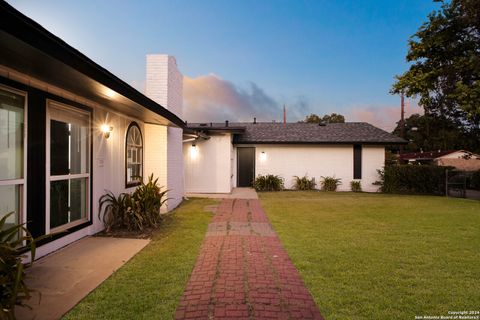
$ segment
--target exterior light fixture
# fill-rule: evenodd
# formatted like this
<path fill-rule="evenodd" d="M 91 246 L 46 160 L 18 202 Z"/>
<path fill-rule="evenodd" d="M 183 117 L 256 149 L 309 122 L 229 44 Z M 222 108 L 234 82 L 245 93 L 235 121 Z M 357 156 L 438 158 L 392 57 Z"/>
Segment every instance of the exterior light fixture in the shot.
<path fill-rule="evenodd" d="M 102 124 L 100 128 L 103 134 L 105 139 L 107 139 L 109 138 L 111 133 L 113 130 L 113 126 L 110 126 L 106 124 Z"/>
<path fill-rule="evenodd" d="M 266 161 L 267 157 L 267 156 L 265 152 L 266 151 L 262 151 L 260 154 L 260 160 L 263 161 L 261 162 Z"/>
<path fill-rule="evenodd" d="M 192 143 L 190 150 L 190 155 L 191 159 L 195 159 L 197 158 L 198 152 L 197 147 L 195 143 Z"/>

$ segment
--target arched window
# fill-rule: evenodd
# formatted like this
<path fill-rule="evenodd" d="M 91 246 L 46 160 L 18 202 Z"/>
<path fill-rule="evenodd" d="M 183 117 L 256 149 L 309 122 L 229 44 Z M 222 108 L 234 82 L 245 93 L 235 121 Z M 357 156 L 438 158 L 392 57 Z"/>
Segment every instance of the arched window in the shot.
<path fill-rule="evenodd" d="M 143 174 L 143 141 L 141 132 L 139 126 L 133 121 L 129 126 L 127 130 L 126 139 L 126 152 L 125 154 L 126 158 L 125 163 L 126 161 L 126 187 L 130 187 L 139 185 L 141 181 Z"/>

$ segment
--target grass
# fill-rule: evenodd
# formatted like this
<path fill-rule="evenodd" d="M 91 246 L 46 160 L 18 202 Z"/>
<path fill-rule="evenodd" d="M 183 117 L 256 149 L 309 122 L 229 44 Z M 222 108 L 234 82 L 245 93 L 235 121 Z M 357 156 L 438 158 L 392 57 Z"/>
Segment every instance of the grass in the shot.
<path fill-rule="evenodd" d="M 324 316 L 328 319 L 414 319 L 416 315 L 446 316 L 449 311 L 478 310 L 480 303 L 480 201 L 439 197 L 346 193 L 300 192 L 260 193 L 262 204 L 270 220 Z"/>
<path fill-rule="evenodd" d="M 205 212 L 203 207 L 216 203 L 212 200 L 206 199 L 195 199 L 184 202 L 165 222 L 154 235 L 150 244 L 140 252 L 84 299 L 63 318 L 66 319 L 172 319 L 176 308 L 190 274 L 192 270 L 209 222 L 211 217 L 211 213 Z"/>

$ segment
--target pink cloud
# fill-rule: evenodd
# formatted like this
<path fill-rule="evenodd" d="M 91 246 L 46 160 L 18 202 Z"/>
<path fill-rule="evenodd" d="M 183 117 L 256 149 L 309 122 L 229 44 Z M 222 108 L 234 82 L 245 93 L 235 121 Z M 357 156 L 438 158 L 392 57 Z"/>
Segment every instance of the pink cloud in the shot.
<path fill-rule="evenodd" d="M 258 119 L 268 120 L 273 119 L 272 116 L 277 116 L 281 113 L 281 109 L 278 104 L 273 98 L 266 94 L 262 88 L 258 87 L 255 83 L 251 82 L 246 89 L 240 87 L 213 74 L 209 74 L 195 78 L 184 76 L 184 120 L 197 122 L 222 121 L 228 120 L 233 121 L 251 121 L 255 116 Z"/>
<path fill-rule="evenodd" d="M 396 124 L 400 119 L 400 106 L 393 106 L 357 106 L 350 109 L 346 114 L 347 121 L 363 122 L 367 122 L 390 132 L 394 130 Z M 407 118 L 413 114 L 423 114 L 423 109 L 414 101 L 406 100 L 405 107 L 405 118 Z"/>

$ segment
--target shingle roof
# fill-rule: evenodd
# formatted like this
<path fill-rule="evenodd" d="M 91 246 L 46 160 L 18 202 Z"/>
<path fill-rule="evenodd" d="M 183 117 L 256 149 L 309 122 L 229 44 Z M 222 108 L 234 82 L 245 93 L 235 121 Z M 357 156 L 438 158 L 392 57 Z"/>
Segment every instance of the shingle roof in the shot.
<path fill-rule="evenodd" d="M 233 143 L 238 144 L 353 144 L 351 143 L 388 145 L 395 144 L 406 144 L 407 141 L 367 123 L 361 122 L 334 123 L 323 125 L 304 123 L 240 123 L 229 123 L 227 128 L 224 123 L 214 123 L 201 126 L 200 124 L 188 124 L 188 128 L 206 131 L 233 128 L 245 128 L 244 134 L 235 134 Z"/>
<path fill-rule="evenodd" d="M 436 151 L 416 152 L 404 153 L 400 154 L 400 159 L 403 160 L 431 160 L 450 154 L 459 151 L 463 151 L 461 150 L 448 150 L 444 151 Z"/>

